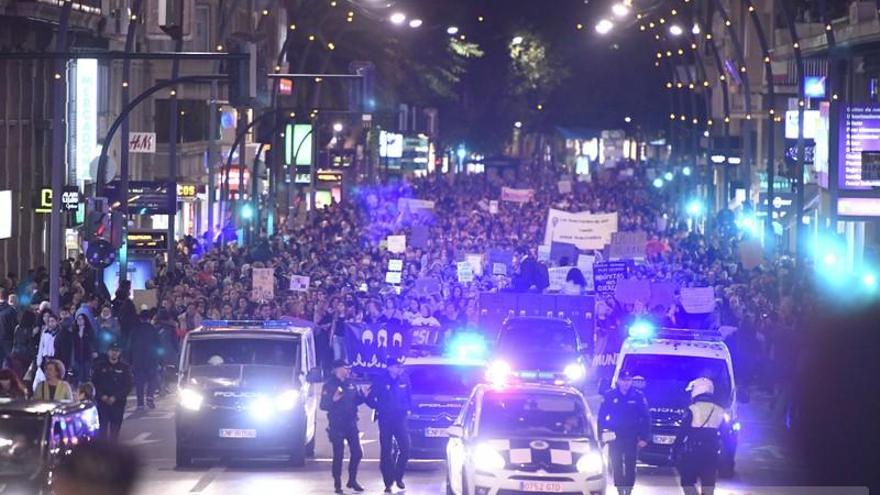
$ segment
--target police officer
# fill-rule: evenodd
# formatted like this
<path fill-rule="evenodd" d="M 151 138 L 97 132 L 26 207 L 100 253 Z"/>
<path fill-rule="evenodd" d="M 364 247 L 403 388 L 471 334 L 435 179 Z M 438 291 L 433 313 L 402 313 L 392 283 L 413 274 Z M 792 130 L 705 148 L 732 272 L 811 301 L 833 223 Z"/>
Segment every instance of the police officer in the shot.
<path fill-rule="evenodd" d="M 100 424 L 100 431 L 102 438 L 115 442 L 118 438 L 123 419 L 127 397 L 132 387 L 132 374 L 130 366 L 121 359 L 122 348 L 117 341 L 109 347 L 106 357 L 98 360 L 94 365 L 92 375 Z"/>
<path fill-rule="evenodd" d="M 633 375 L 625 371 L 618 376 L 616 387 L 606 393 L 599 410 L 598 426 L 603 441 L 609 445 L 609 454 L 615 485 L 620 495 L 631 495 L 635 483 L 637 454 L 639 448 L 645 448 L 650 432 L 650 415 L 647 403 L 642 393 L 633 387 Z"/>
<path fill-rule="evenodd" d="M 376 377 L 367 396 L 367 403 L 376 410 L 378 416 L 380 439 L 380 469 L 384 481 L 386 493 L 390 493 L 393 483 L 400 489 L 405 489 L 403 478 L 409 456 L 410 446 L 410 439 L 407 427 L 407 417 L 411 409 L 411 388 L 410 381 L 398 359 L 389 357 L 386 362 L 386 370 Z M 392 450 L 393 441 L 397 441 L 398 453 L 395 460 Z"/>
<path fill-rule="evenodd" d="M 714 402 L 714 384 L 709 378 L 697 378 L 688 385 L 687 390 L 691 392 L 692 403 L 685 412 L 673 450 L 677 463 L 682 487 L 686 495 L 697 495 L 696 482 L 700 479 L 703 495 L 713 495 L 716 480 L 720 447 L 720 429 L 724 423 L 725 410 Z"/>
<path fill-rule="evenodd" d="M 322 410 L 327 411 L 329 426 L 327 431 L 332 448 L 332 471 L 335 493 L 342 493 L 341 475 L 344 452 L 344 443 L 347 442 L 350 450 L 349 471 L 349 478 L 346 486 L 357 492 L 363 492 L 363 487 L 357 483 L 357 469 L 362 457 L 362 450 L 359 438 L 357 410 L 359 405 L 365 402 L 364 394 L 349 380 L 351 370 L 350 366 L 345 360 L 337 360 L 332 363 L 332 373 L 323 386 L 320 404 Z"/>

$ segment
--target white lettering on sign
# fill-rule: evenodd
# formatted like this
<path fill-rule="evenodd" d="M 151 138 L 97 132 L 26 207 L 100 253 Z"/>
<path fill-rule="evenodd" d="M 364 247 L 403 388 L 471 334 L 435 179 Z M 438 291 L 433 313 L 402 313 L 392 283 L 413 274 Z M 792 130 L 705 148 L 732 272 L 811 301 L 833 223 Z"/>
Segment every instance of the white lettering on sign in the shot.
<path fill-rule="evenodd" d="M 129 138 L 129 153 L 155 153 L 156 149 L 156 134 L 152 132 L 131 132 Z"/>

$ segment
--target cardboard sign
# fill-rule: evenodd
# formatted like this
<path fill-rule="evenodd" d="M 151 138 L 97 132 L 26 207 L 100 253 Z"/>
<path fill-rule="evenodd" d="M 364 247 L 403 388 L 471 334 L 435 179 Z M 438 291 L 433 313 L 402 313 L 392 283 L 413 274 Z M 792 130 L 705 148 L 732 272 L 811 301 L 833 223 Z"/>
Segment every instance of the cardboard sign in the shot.
<path fill-rule="evenodd" d="M 496 263 L 492 263 L 492 275 L 500 275 L 502 276 L 507 275 L 507 264 L 495 262 Z"/>
<path fill-rule="evenodd" d="M 619 279 L 615 288 L 615 299 L 622 303 L 629 304 L 633 304 L 637 301 L 647 304 L 650 300 L 651 294 L 651 286 L 650 281 L 637 279 Z"/>
<path fill-rule="evenodd" d="M 387 237 L 387 248 L 390 253 L 398 254 L 406 252 L 406 235 L 392 235 Z"/>
<path fill-rule="evenodd" d="M 474 281 L 474 275 L 471 264 L 466 261 L 462 262 L 458 262 L 456 265 L 457 271 L 457 278 L 459 282 L 464 283 L 468 283 Z"/>
<path fill-rule="evenodd" d="M 635 232 L 618 232 L 612 233 L 609 256 L 610 259 L 644 259 L 646 250 L 647 236 L 645 232 L 641 231 Z"/>
<path fill-rule="evenodd" d="M 482 256 L 481 254 L 467 254 L 465 257 L 465 261 L 471 265 L 472 271 L 476 276 L 482 276 L 483 273 Z"/>
<path fill-rule="evenodd" d="M 402 278 L 402 272 L 397 272 L 390 271 L 386 273 L 385 282 L 389 284 L 396 285 L 400 285 Z"/>
<path fill-rule="evenodd" d="M 308 292 L 310 285 L 310 277 L 306 276 L 296 275 L 292 275 L 290 281 L 290 290 L 296 292 Z"/>
<path fill-rule="evenodd" d="M 504 201 L 519 203 L 525 203 L 531 201 L 535 192 L 533 189 L 517 189 L 502 187 L 501 200 Z"/>
<path fill-rule="evenodd" d="M 401 272 L 403 268 L 403 260 L 399 259 L 391 259 L 388 263 L 388 271 L 397 272 Z"/>
<path fill-rule="evenodd" d="M 569 180 L 561 180 L 557 183 L 559 194 L 568 194 L 572 192 L 572 182 Z"/>
<path fill-rule="evenodd" d="M 614 294 L 618 281 L 626 278 L 629 272 L 631 262 L 623 261 L 605 261 L 603 262 L 597 262 L 593 264 L 593 270 L 594 288 L 597 295 L 605 296 Z"/>
<path fill-rule="evenodd" d="M 582 250 L 601 250 L 607 244 L 611 242 L 611 235 L 618 230 L 618 213 L 596 214 L 588 212 L 572 213 L 550 208 L 546 225 L 544 245 L 554 242 L 559 242 L 571 244 Z"/>
<path fill-rule="evenodd" d="M 692 314 L 702 314 L 714 312 L 715 307 L 715 296 L 713 287 L 696 287 L 692 288 L 681 288 L 680 293 L 681 299 L 681 303 L 686 312 Z"/>
<path fill-rule="evenodd" d="M 488 209 L 489 213 L 494 215 L 499 213 L 499 201 L 497 200 L 492 200 L 490 201 L 489 202 Z"/>
<path fill-rule="evenodd" d="M 252 300 L 262 302 L 268 301 L 274 298 L 274 269 L 270 268 L 252 268 Z"/>

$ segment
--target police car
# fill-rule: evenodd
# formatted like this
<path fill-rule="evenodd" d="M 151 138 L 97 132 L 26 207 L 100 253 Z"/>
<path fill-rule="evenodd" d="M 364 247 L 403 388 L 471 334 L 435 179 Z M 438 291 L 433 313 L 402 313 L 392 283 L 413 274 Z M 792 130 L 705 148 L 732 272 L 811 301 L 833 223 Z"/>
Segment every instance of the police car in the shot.
<path fill-rule="evenodd" d="M 493 358 L 487 368 L 487 381 L 501 385 L 512 381 L 535 382 L 583 387 L 586 376 L 584 352 L 586 348 L 581 342 L 576 330 L 569 320 L 546 317 L 510 317 L 505 320 L 498 335 L 493 353 Z"/>
<path fill-rule="evenodd" d="M 648 403 L 652 419 L 651 440 L 647 447 L 639 450 L 639 460 L 652 465 L 665 465 L 671 462 L 672 449 L 683 416 L 691 398 L 686 390 L 689 383 L 696 378 L 703 377 L 711 379 L 714 385 L 715 399 L 726 411 L 724 425 L 720 430 L 722 437 L 722 448 L 719 471 L 723 476 L 733 475 L 740 424 L 737 420 L 736 407 L 736 389 L 730 352 L 717 331 L 678 329 L 655 329 L 649 322 L 637 321 L 629 329 L 629 337 L 625 340 L 618 358 L 613 378 L 614 384 L 622 372 L 628 372 L 639 379 L 633 382 L 634 387 L 642 389 Z"/>
<path fill-rule="evenodd" d="M 447 494 L 464 495 L 515 495 L 538 492 L 590 495 L 605 493 L 606 481 L 605 463 L 596 435 L 589 409 L 582 395 L 573 387 L 532 383 L 500 387 L 485 384 L 477 385 L 453 426 L 448 431 L 450 437 L 447 447 Z"/>
<path fill-rule="evenodd" d="M 313 453 L 316 432 L 317 384 L 322 378 L 316 360 L 312 329 L 283 321 L 205 321 L 203 326 L 187 335 L 181 348 L 178 400 L 176 411 L 176 460 L 178 466 L 189 466 L 194 458 L 238 456 L 254 457 L 287 456 L 291 465 L 304 465 L 306 455 Z"/>
<path fill-rule="evenodd" d="M 448 437 L 447 430 L 458 416 L 464 403 L 468 400 L 474 386 L 483 380 L 485 372 L 485 361 L 474 359 L 461 359 L 457 357 L 437 356 L 408 358 L 403 365 L 410 380 L 412 395 L 412 410 L 408 420 L 408 427 L 411 439 L 411 457 L 422 459 L 442 459 L 445 455 L 445 449 Z"/>

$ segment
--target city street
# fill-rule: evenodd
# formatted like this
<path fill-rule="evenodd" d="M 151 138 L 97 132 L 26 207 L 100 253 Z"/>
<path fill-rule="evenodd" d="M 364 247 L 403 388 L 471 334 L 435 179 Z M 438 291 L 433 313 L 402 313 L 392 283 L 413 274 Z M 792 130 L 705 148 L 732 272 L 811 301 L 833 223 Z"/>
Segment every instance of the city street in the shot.
<path fill-rule="evenodd" d="M 173 396 L 159 401 L 156 410 L 131 411 L 123 427 L 122 442 L 135 447 L 146 467 L 139 494 L 202 494 L 206 495 L 243 493 L 264 495 L 287 494 L 333 494 L 330 473 L 330 451 L 325 433 L 318 436 L 315 459 L 309 460 L 304 468 L 288 468 L 270 460 L 263 462 L 235 460 L 214 461 L 206 460 L 192 468 L 177 470 L 174 465 L 174 447 Z M 784 440 L 784 432 L 778 421 L 773 421 L 767 416 L 766 402 L 756 400 L 757 404 L 745 404 L 740 411 L 742 421 L 741 442 L 737 457 L 737 475 L 735 479 L 721 481 L 718 493 L 731 495 L 753 493 L 755 487 L 797 485 L 802 474 L 791 459 L 793 453 Z M 383 488 L 378 469 L 379 449 L 376 425 L 369 421 L 370 410 L 362 406 L 360 416 L 364 454 L 359 479 L 369 493 L 379 493 Z M 445 463 L 441 461 L 413 461 L 406 477 L 408 495 L 445 494 Z M 677 493 L 677 478 L 673 469 L 641 466 L 636 493 L 647 495 Z M 320 412 L 318 432 L 323 432 L 326 425 L 326 415 Z M 595 412 L 599 400 L 596 395 L 589 400 Z"/>

